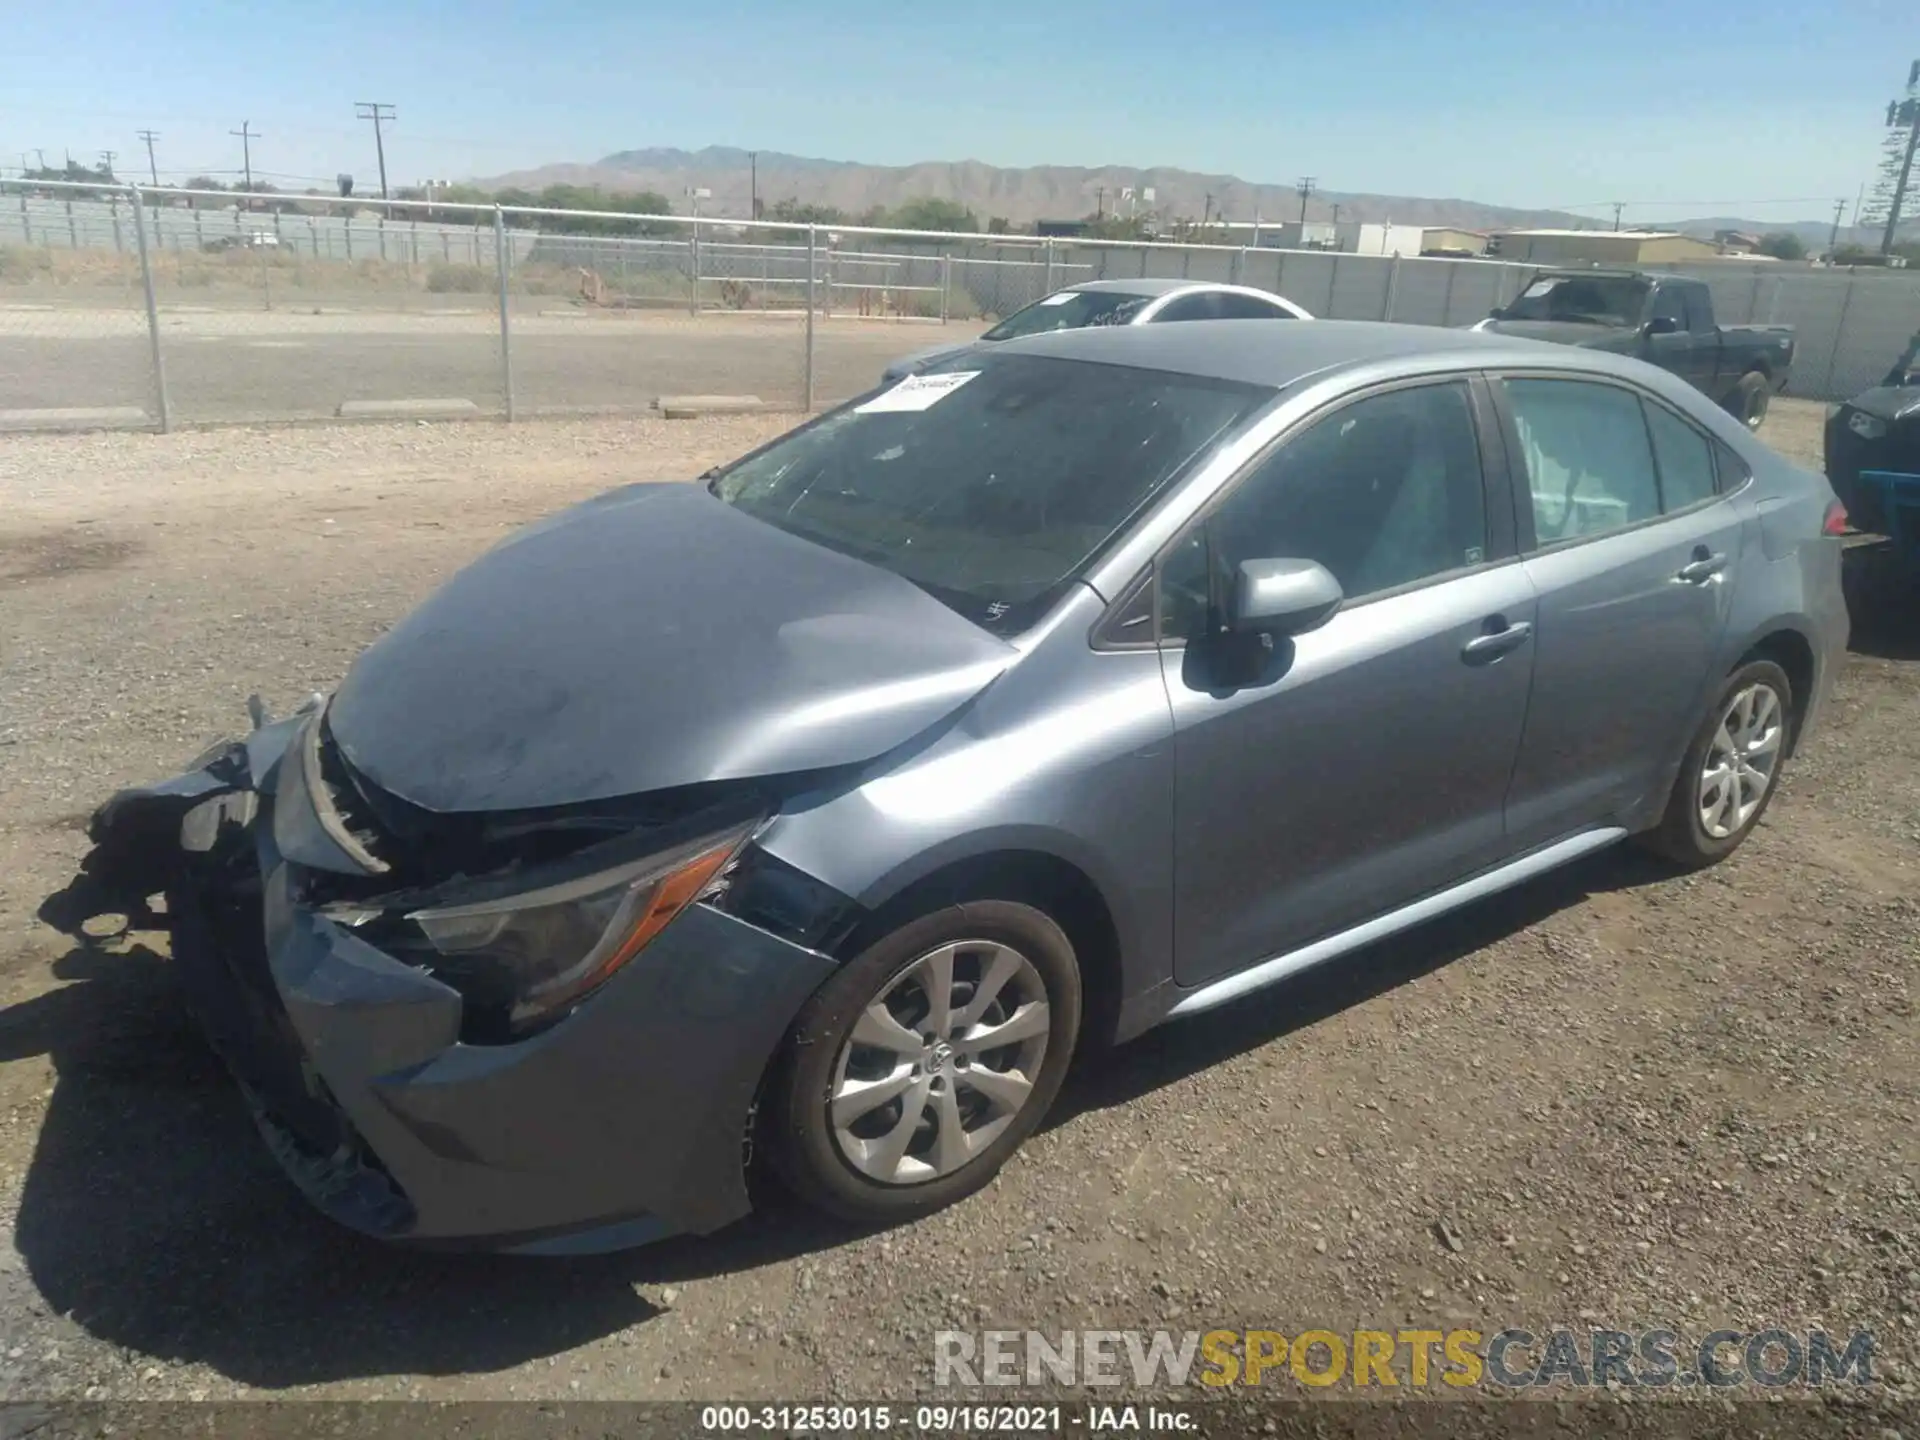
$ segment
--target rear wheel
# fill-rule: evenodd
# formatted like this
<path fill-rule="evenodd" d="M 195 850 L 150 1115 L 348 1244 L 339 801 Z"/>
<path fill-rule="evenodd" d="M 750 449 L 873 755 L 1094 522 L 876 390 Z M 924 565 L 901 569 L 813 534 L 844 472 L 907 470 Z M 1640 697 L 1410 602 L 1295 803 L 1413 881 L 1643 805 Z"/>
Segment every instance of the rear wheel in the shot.
<path fill-rule="evenodd" d="M 1731 408 L 1734 414 L 1751 430 L 1757 431 L 1765 420 L 1769 411 L 1772 386 L 1769 377 L 1758 371 L 1751 371 L 1743 375 L 1736 389 Z"/>
<path fill-rule="evenodd" d="M 1717 863 L 1739 846 L 1762 816 L 1775 792 L 1792 732 L 1795 699 L 1786 673 L 1770 660 L 1754 660 L 1737 668 L 1722 686 L 1687 751 L 1660 825 L 1642 839 L 1651 848 L 1679 864 L 1695 868 Z"/>
<path fill-rule="evenodd" d="M 1029 905 L 980 900 L 946 908 L 903 925 L 848 962 L 804 1009 L 769 1089 L 765 1142 L 772 1165 L 802 1199 L 839 1217 L 866 1224 L 911 1218 L 951 1204 L 985 1185 L 1044 1117 L 1067 1071 L 1080 1021 L 1081 982 L 1072 946 L 1054 921 Z"/>

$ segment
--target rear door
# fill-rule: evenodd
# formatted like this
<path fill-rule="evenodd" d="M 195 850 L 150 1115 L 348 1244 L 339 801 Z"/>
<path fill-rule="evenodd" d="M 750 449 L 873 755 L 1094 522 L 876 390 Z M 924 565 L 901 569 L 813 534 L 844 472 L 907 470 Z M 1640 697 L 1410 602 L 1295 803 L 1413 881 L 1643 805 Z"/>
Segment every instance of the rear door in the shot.
<path fill-rule="evenodd" d="M 1508 835 L 1522 848 L 1626 816 L 1657 800 L 1699 717 L 1729 613 L 1729 587 L 1744 538 L 1743 509 L 1717 486 L 1712 442 L 1692 421 L 1633 387 L 1598 379 L 1513 374 L 1495 381 L 1493 392 L 1521 484 L 1517 518 L 1526 571 L 1540 599 L 1531 703 L 1507 801 Z"/>

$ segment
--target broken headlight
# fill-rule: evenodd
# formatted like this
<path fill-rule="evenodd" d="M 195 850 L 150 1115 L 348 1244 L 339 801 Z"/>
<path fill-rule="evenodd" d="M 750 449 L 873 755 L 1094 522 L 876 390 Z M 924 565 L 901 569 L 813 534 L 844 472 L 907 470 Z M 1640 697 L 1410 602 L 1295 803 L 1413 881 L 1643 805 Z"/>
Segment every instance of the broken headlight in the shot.
<path fill-rule="evenodd" d="M 499 898 L 415 910 L 406 915 L 438 955 L 430 967 L 475 1005 L 505 1018 L 511 1031 L 520 1032 L 554 1017 L 611 977 L 720 877 L 756 827 L 749 823 L 589 875 Z"/>

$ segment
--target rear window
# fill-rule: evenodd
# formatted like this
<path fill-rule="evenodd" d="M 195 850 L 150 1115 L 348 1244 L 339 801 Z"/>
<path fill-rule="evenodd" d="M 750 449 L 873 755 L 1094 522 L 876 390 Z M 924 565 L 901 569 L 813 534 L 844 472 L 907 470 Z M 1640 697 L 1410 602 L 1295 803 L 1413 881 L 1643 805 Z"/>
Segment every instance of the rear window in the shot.
<path fill-rule="evenodd" d="M 899 574 L 986 628 L 1005 635 L 1029 626 L 1100 551 L 1188 469 L 1203 459 L 1274 397 L 1273 389 L 1152 370 L 1049 358 L 975 353 L 954 358 L 849 405 L 730 466 L 710 483 L 713 494 L 770 525 Z"/>
<path fill-rule="evenodd" d="M 1062 290 L 1015 313 L 984 334 L 984 340 L 998 341 L 1060 330 L 1094 326 L 1127 324 L 1155 297 L 1114 291 Z"/>

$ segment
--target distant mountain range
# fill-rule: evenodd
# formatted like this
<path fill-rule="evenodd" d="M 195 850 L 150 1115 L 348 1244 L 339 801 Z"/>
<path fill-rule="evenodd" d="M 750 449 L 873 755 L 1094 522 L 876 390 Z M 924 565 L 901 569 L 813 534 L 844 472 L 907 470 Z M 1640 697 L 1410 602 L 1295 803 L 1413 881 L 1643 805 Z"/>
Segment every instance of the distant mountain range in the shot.
<path fill-rule="evenodd" d="M 619 151 L 593 163 L 557 163 L 477 181 L 488 187 L 519 186 L 536 190 L 555 183 L 597 186 L 610 193 L 650 190 L 663 194 L 683 213 L 694 203 L 688 192 L 700 188 L 712 193 L 698 202 L 703 213 L 746 217 L 754 188 L 765 206 L 786 199 L 833 206 L 852 215 L 925 196 L 957 201 L 975 213 L 983 224 L 997 216 L 1019 225 L 1039 220 L 1074 220 L 1097 212 L 1127 214 L 1123 190 L 1134 191 L 1133 205 L 1173 218 L 1223 216 L 1232 221 L 1301 219 L 1301 200 L 1294 188 L 1168 167 L 997 167 L 970 160 L 888 167 L 713 145 L 697 151 L 651 148 Z M 1317 191 L 1306 201 L 1306 218 L 1351 220 L 1484 229 L 1542 227 L 1600 227 L 1595 217 L 1544 209 L 1514 208 L 1468 200 Z M 1768 223 L 1726 216 L 1661 223 L 1660 227 L 1710 236 L 1715 230 L 1793 231 L 1811 246 L 1824 247 L 1829 231 L 1827 222 Z M 1156 194 L 1150 207 L 1141 196 L 1150 187 Z"/>

